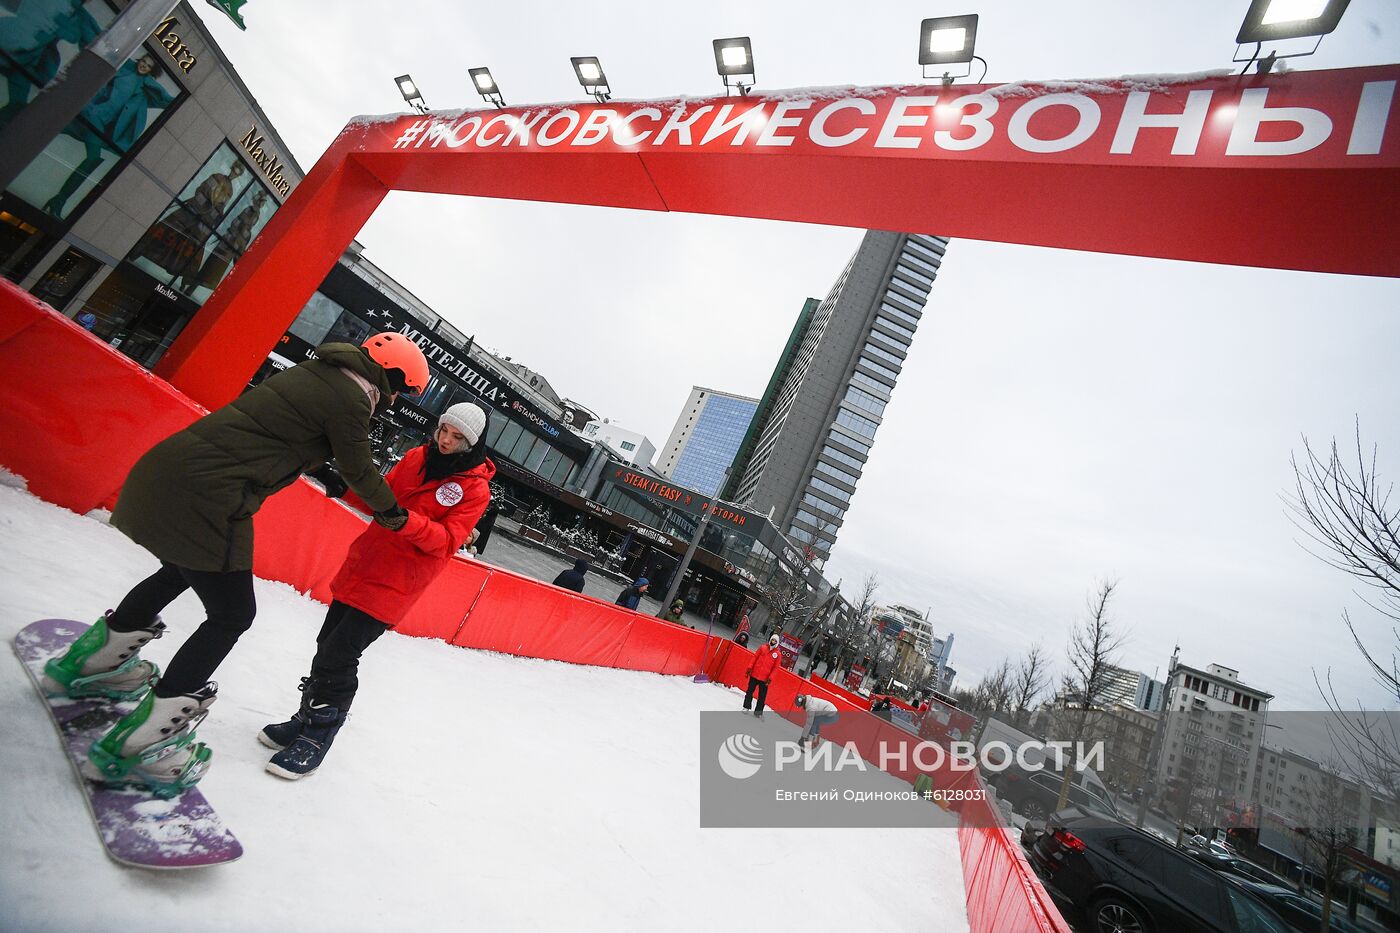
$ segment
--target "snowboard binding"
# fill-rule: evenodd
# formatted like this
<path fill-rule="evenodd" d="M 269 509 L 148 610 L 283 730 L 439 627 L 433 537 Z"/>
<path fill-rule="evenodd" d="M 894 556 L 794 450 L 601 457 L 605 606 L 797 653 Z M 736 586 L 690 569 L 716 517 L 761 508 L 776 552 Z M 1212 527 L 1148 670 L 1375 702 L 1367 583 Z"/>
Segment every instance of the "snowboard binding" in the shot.
<path fill-rule="evenodd" d="M 138 699 L 151 688 L 159 677 L 158 665 L 139 657 L 140 649 L 148 642 L 164 634 L 165 624 L 158 618 L 147 628 L 132 632 L 111 632 L 107 625 L 106 613 L 61 655 L 45 662 L 46 690 L 53 695 L 64 695 L 70 698 L 102 697 L 118 701 Z"/>
<path fill-rule="evenodd" d="M 172 797 L 196 785 L 211 765 L 212 752 L 203 742 L 195 742 L 195 729 L 208 714 L 208 708 L 216 698 L 217 686 L 211 682 L 193 693 L 158 699 L 153 691 L 146 694 L 136 708 L 91 745 L 88 754 L 89 776 L 107 785 L 138 785 L 163 798 Z"/>

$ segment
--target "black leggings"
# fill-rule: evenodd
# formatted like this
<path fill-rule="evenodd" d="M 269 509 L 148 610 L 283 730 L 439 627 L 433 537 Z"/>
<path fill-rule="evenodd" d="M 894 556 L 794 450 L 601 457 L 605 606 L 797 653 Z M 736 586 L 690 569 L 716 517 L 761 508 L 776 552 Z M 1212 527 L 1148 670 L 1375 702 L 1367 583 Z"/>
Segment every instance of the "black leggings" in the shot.
<path fill-rule="evenodd" d="M 363 611 L 333 600 L 317 639 L 317 650 L 312 663 L 310 693 L 315 702 L 334 706 L 342 713 L 348 710 L 358 688 L 358 663 L 364 651 L 389 627 Z"/>
<path fill-rule="evenodd" d="M 167 666 L 153 690 L 158 698 L 169 698 L 196 691 L 205 685 L 242 635 L 252 624 L 256 611 L 252 571 L 212 572 L 191 570 L 162 561 L 159 571 L 134 586 L 108 618 L 108 628 L 115 632 L 130 632 L 149 627 L 159 613 L 187 589 L 193 589 L 203 605 L 207 618 L 183 644 Z"/>

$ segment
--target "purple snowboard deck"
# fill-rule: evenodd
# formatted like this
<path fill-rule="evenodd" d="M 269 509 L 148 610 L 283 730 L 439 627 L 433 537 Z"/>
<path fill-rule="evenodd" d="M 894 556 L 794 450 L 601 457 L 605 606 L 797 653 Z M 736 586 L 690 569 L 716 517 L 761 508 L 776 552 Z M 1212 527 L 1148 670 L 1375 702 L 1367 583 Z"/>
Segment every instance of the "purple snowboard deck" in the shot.
<path fill-rule="evenodd" d="M 197 788 L 168 799 L 162 799 L 136 788 L 108 788 L 85 777 L 80 769 L 90 745 L 135 704 L 121 704 L 105 699 L 75 699 L 43 696 L 42 677 L 45 662 L 65 650 L 89 625 L 69 620 L 49 619 L 32 623 L 15 635 L 14 648 L 45 703 L 84 791 L 87 804 L 109 856 L 119 863 L 149 869 L 185 869 L 231 862 L 242 856 L 242 847 Z"/>

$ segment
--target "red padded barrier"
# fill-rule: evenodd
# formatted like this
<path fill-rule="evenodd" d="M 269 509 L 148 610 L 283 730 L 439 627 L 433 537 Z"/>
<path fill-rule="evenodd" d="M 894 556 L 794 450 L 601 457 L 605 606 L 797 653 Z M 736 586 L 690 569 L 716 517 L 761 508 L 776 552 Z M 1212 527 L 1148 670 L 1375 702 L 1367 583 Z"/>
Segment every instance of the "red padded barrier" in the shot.
<path fill-rule="evenodd" d="M 100 506 L 110 507 L 133 463 L 155 443 L 194 421 L 204 410 L 170 386 L 10 282 L 0 278 L 0 372 L 4 373 L 0 409 L 0 464 L 28 480 L 29 489 L 41 498 L 82 514 Z"/>
<path fill-rule="evenodd" d="M 346 556 L 350 543 L 364 530 L 365 522 L 352 511 L 326 498 L 319 488 L 304 480 L 300 481 L 268 498 L 254 518 L 254 571 L 257 576 L 287 583 L 317 600 L 328 603 L 331 598 L 329 584 Z"/>
<path fill-rule="evenodd" d="M 577 663 L 610 666 L 622 645 L 635 614 L 613 605 L 556 588 L 492 567 L 477 602 L 451 643 L 461 646 Z"/>
<path fill-rule="evenodd" d="M 716 649 L 712 647 L 712 655 L 706 667 L 707 674 L 712 681 L 743 690 L 747 687 L 748 678 L 746 672 L 754 660 L 754 652 L 727 639 L 725 644 Z"/>
<path fill-rule="evenodd" d="M 685 626 L 633 612 L 635 619 L 612 666 L 634 670 L 648 670 L 668 674 L 693 676 L 701 672 L 702 658 L 705 646 L 705 635 Z"/>
<path fill-rule="evenodd" d="M 971 933 L 1002 933 L 1006 931 L 1033 931 L 1037 933 L 1070 933 L 1070 929 L 1039 882 L 1020 847 L 989 800 L 964 802 L 960 814 L 959 837 L 967 902 L 967 914 Z"/>
<path fill-rule="evenodd" d="M 100 341 L 7 282 L 0 284 L 0 463 L 25 478 L 35 495 L 81 513 L 113 501 L 132 463 L 152 445 L 197 418 L 203 409 Z M 437 579 L 397 629 L 401 634 L 440 638 L 457 645 L 570 662 L 690 675 L 704 667 L 712 681 L 744 690 L 753 653 L 735 643 L 550 586 L 478 562 L 458 559 Z M 963 803 L 959 832 L 970 929 L 975 933 L 1008 931 L 1069 932 L 994 809 L 984 800 Z M 256 518 L 255 573 L 284 582 L 323 601 L 329 598 L 328 585 L 365 520 L 302 481 L 268 499 Z M 877 762 L 877 742 L 915 744 L 919 738 L 867 712 L 868 701 L 820 678 L 808 682 L 780 669 L 769 688 L 768 704 L 776 713 L 800 725 L 806 716 L 791 703 L 798 690 L 830 699 L 846 716 L 823 732 L 833 739 L 854 741 L 866 759 Z M 937 788 L 964 786 L 977 775 L 945 769 L 933 775 Z M 891 765 L 889 771 L 911 783 L 918 771 Z M 63 359 L 65 379 L 54 379 L 50 360 Z"/>
<path fill-rule="evenodd" d="M 395 629 L 398 634 L 436 638 L 451 642 L 460 630 L 473 606 L 477 605 L 487 582 L 494 572 L 492 568 L 469 559 L 454 559 L 438 578 L 434 581 Z"/>

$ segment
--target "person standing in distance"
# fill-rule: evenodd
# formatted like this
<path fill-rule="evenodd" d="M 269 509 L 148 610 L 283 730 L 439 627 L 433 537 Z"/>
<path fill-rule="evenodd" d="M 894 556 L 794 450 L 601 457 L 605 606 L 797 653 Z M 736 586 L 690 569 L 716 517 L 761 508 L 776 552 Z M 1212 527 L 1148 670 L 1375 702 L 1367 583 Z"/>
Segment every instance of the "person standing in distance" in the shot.
<path fill-rule="evenodd" d="M 585 576 L 590 568 L 587 559 L 579 558 L 572 569 L 561 571 L 552 582 L 553 585 L 580 593 L 584 592 L 585 584 Z"/>
<path fill-rule="evenodd" d="M 358 665 L 363 652 L 386 631 L 399 623 L 467 540 L 491 500 L 490 481 L 496 471 L 485 442 L 487 416 L 479 406 L 463 401 L 444 410 L 432 439 L 408 451 L 387 475 L 388 484 L 407 517 L 401 528 L 392 530 L 374 521 L 351 545 L 343 565 L 331 583 L 333 599 L 320 632 L 309 676 L 301 681 L 302 705 L 288 721 L 266 725 L 258 736 L 263 745 L 279 750 L 266 765 L 267 772 L 294 781 L 317 771 L 347 715 L 358 688 Z M 350 496 L 351 505 L 363 504 Z"/>
<path fill-rule="evenodd" d="M 409 519 L 374 466 L 368 435 L 372 414 L 388 410 L 399 391 L 420 391 L 428 384 L 428 365 L 419 347 L 399 333 L 371 336 L 362 347 L 334 342 L 317 347 L 314 358 L 273 375 L 232 402 L 158 443 L 135 463 L 123 486 L 110 523 L 159 559 L 161 568 L 140 583 L 45 669 L 52 691 L 75 697 L 100 696 L 141 701 L 93 745 L 88 755 L 93 777 L 105 783 L 138 785 L 169 795 L 196 784 L 208 769 L 212 752 L 194 734 L 217 695 L 212 676 L 256 615 L 253 582 L 253 517 L 267 497 L 334 457 L 346 482 L 374 510 L 376 522 L 395 532 Z M 158 613 L 187 589 L 194 589 L 208 616 L 175 653 L 164 674 L 138 656 L 143 645 L 166 631 Z"/>
<path fill-rule="evenodd" d="M 616 604 L 635 611 L 640 603 L 641 596 L 646 593 L 650 581 L 645 577 L 639 577 L 632 585 L 623 589 L 615 601 Z"/>
<path fill-rule="evenodd" d="M 779 649 L 779 635 L 775 632 L 770 638 L 767 645 L 762 647 L 756 652 L 754 661 L 747 672 L 749 680 L 742 707 L 745 712 L 750 710 L 756 691 L 757 695 L 757 704 L 754 714 L 757 718 L 762 718 L 769 684 L 774 673 L 781 663 L 781 653 Z"/>

